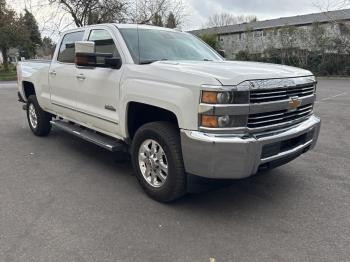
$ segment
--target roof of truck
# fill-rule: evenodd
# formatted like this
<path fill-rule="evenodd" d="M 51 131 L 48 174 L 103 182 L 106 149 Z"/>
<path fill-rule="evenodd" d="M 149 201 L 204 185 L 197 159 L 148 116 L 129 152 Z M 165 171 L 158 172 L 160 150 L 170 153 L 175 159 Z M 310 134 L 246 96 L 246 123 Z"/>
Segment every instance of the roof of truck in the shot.
<path fill-rule="evenodd" d="M 103 24 L 99 24 L 89 25 L 82 27 L 66 30 L 64 33 L 77 31 L 86 29 L 91 27 L 98 26 L 112 26 L 110 25 L 116 26 L 116 27 L 121 29 L 124 28 L 131 28 L 148 29 L 152 29 L 168 31 L 175 31 L 179 32 L 181 30 L 177 29 L 173 29 L 162 27 L 150 25 L 138 24 L 128 24 L 110 23 L 107 23 Z"/>

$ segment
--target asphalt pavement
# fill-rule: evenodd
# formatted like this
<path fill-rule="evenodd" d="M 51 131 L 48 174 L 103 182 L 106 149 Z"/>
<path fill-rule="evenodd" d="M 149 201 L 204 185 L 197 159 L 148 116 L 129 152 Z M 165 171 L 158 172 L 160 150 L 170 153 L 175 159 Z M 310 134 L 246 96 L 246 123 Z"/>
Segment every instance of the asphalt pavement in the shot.
<path fill-rule="evenodd" d="M 0 261 L 8 262 L 25 261 L 87 261 L 108 262 L 140 261 L 144 262 L 187 261 L 216 262 L 239 261 L 350 261 L 350 79 L 319 79 L 318 92 L 318 101 L 315 106 L 315 112 L 323 119 L 321 133 L 317 147 L 289 164 L 249 179 L 224 183 L 220 186 L 195 194 L 191 194 L 172 204 L 160 204 L 148 198 L 138 185 L 129 161 L 119 162 L 118 156 L 56 129 L 48 137 L 40 138 L 33 136 L 28 126 L 25 114 L 17 100 L 15 83 L 0 83 Z"/>

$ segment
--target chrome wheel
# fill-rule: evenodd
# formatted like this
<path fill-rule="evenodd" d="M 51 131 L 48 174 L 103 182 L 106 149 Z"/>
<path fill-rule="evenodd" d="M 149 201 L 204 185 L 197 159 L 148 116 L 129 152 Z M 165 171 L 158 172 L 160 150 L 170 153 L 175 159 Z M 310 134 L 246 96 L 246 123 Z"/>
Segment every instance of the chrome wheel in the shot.
<path fill-rule="evenodd" d="M 146 139 L 141 145 L 139 149 L 138 155 L 139 167 L 144 178 L 147 182 L 150 185 L 157 188 L 161 187 L 165 182 L 167 178 L 168 174 L 168 163 L 167 158 L 163 149 L 158 142 L 152 139 Z"/>
<path fill-rule="evenodd" d="M 32 102 L 29 106 L 28 110 L 29 112 L 29 118 L 31 126 L 35 129 L 37 128 L 38 122 L 36 111 L 34 106 Z"/>

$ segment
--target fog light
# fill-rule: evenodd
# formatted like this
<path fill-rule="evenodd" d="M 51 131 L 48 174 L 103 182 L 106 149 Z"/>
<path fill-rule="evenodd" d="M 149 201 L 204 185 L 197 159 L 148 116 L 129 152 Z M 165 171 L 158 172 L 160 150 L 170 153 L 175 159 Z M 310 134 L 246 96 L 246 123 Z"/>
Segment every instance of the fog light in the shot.
<path fill-rule="evenodd" d="M 222 116 L 206 115 L 202 115 L 200 119 L 200 126 L 210 128 L 225 128 L 242 127 L 246 127 L 247 123 L 247 115 L 235 115 L 231 116 L 227 115 Z"/>
<path fill-rule="evenodd" d="M 217 128 L 218 126 L 218 117 L 216 116 L 202 115 L 201 120 L 201 126 L 211 128 Z"/>

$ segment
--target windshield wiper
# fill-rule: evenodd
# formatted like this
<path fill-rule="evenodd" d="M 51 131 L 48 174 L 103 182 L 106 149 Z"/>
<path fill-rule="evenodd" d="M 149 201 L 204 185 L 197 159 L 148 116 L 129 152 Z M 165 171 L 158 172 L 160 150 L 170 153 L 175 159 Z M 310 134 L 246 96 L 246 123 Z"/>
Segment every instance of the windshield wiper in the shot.
<path fill-rule="evenodd" d="M 161 61 L 165 61 L 169 59 L 154 59 L 152 60 L 141 60 L 139 64 L 143 65 L 147 64 L 151 64 L 155 62 Z"/>
<path fill-rule="evenodd" d="M 204 57 L 203 61 L 213 61 L 213 60 L 205 58 Z"/>

